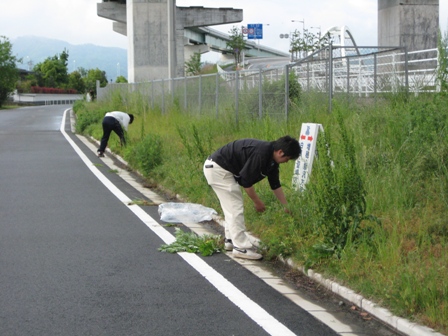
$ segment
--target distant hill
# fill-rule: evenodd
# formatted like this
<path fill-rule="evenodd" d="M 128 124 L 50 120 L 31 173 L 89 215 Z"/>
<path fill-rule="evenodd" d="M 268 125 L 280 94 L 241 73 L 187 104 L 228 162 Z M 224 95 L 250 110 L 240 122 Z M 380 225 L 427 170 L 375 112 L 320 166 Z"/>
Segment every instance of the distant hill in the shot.
<path fill-rule="evenodd" d="M 127 68 L 127 49 L 110 47 L 104 47 L 91 44 L 73 45 L 67 42 L 59 40 L 33 36 L 23 36 L 11 40 L 13 55 L 23 59 L 23 63 L 16 65 L 20 68 L 28 70 L 38 63 L 43 62 L 46 58 L 54 56 L 63 52 L 64 48 L 68 51 L 69 56 L 68 69 L 69 73 L 80 67 L 87 69 L 99 69 L 106 72 L 106 75 L 109 80 L 115 81 L 118 74 L 128 79 Z M 31 66 L 27 63 L 31 62 Z"/>

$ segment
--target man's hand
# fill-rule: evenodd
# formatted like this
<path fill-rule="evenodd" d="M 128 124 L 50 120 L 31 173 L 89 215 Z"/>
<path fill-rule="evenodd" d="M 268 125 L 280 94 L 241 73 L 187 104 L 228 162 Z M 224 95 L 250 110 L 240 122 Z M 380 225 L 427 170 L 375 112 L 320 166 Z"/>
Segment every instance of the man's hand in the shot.
<path fill-rule="evenodd" d="M 254 202 L 255 208 L 257 212 L 264 212 L 265 210 L 265 205 L 261 200 L 257 200 L 259 201 Z"/>
<path fill-rule="evenodd" d="M 264 212 L 265 210 L 265 205 L 258 196 L 253 186 L 252 187 L 246 188 L 245 189 L 246 192 L 250 198 L 251 198 L 254 203 L 255 208 L 257 212 Z"/>

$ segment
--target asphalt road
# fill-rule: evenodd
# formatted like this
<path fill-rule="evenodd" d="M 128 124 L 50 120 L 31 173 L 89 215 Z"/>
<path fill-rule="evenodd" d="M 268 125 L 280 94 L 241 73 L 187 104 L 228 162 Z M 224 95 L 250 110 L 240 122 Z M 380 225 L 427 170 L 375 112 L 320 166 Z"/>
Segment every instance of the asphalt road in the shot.
<path fill-rule="evenodd" d="M 0 111 L 0 335 L 65 335 L 184 335 L 226 335 L 274 335 L 329 336 L 337 334 L 326 325 L 296 305 L 225 254 L 203 257 L 192 254 L 170 254 L 157 251 L 167 236 L 169 240 L 175 228 L 161 226 L 156 206 L 128 206 L 126 199 L 146 198 L 102 163 L 70 130 L 69 120 L 64 118 L 64 112 L 69 106 L 39 106 Z M 66 130 L 68 138 L 61 132 L 61 128 Z"/>

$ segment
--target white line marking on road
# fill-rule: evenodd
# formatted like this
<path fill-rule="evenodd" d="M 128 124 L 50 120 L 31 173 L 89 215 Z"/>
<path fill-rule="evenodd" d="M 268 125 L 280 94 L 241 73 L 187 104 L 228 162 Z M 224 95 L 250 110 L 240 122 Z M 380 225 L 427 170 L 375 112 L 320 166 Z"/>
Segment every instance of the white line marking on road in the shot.
<path fill-rule="evenodd" d="M 295 334 L 238 289 L 220 274 L 196 255 L 191 253 L 177 253 L 216 288 L 247 315 L 271 335 L 278 336 L 293 336 Z M 65 131 L 65 125 L 66 115 L 69 110 L 65 109 L 60 129 L 61 132 L 72 147 L 86 165 L 99 180 L 144 223 L 167 244 L 169 244 L 175 241 L 175 237 L 144 211 L 138 205 L 132 204 L 130 199 L 101 173 L 68 135 Z"/>

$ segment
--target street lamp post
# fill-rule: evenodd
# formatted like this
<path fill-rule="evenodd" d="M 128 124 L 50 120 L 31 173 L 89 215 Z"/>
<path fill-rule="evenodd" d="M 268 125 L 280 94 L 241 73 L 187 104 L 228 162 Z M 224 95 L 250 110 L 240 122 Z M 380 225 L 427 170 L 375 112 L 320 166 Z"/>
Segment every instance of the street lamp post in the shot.
<path fill-rule="evenodd" d="M 305 21 L 304 19 L 302 20 L 291 20 L 291 22 L 298 22 L 303 24 L 302 29 L 302 35 L 304 34 L 305 28 Z"/>
<path fill-rule="evenodd" d="M 316 26 L 314 27 L 314 26 L 309 28 L 314 29 L 318 29 L 318 35 L 320 41 L 321 35 L 321 26 Z"/>
<path fill-rule="evenodd" d="M 304 19 L 302 20 L 291 20 L 291 22 L 295 22 L 302 23 L 302 39 L 304 39 L 305 35 L 304 37 L 305 27 L 305 21 Z"/>

